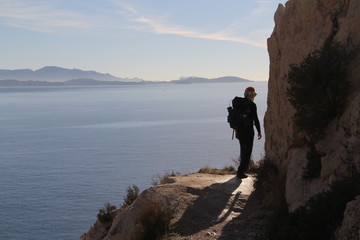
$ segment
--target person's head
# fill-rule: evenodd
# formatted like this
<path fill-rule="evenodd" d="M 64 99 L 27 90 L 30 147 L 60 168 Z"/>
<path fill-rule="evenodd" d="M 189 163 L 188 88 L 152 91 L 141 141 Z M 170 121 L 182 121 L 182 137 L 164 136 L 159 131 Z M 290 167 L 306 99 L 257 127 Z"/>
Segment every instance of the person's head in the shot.
<path fill-rule="evenodd" d="M 247 87 L 245 90 L 244 94 L 245 98 L 250 98 L 248 99 L 254 100 L 254 99 L 257 94 L 255 91 L 256 90 L 252 87 Z"/>

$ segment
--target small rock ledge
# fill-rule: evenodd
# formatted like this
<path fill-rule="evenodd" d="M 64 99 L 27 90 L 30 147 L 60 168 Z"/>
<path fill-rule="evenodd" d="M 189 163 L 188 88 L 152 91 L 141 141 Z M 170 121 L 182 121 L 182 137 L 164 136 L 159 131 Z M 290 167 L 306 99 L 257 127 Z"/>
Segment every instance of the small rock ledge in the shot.
<path fill-rule="evenodd" d="M 91 229 L 79 238 L 85 240 L 146 239 L 149 235 L 152 239 L 157 234 L 162 235 L 169 228 L 170 232 L 166 238 L 180 240 L 190 239 L 194 240 L 207 239 L 236 239 L 259 240 L 264 238 L 264 217 L 267 212 L 261 204 L 261 199 L 258 193 L 253 189 L 254 176 L 239 180 L 233 175 L 218 175 L 197 173 L 184 176 L 172 177 L 173 183 L 159 185 L 148 189 L 142 192 L 132 205 L 115 217 L 112 224 L 105 225 L 97 221 Z M 167 227 L 167 229 L 161 228 L 160 225 Z"/>

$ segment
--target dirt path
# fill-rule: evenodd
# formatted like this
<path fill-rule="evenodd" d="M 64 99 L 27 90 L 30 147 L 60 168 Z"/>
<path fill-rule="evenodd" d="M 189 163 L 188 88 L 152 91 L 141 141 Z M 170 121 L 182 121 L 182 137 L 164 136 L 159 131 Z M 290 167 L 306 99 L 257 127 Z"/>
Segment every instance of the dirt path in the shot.
<path fill-rule="evenodd" d="M 187 192 L 191 194 L 185 199 L 188 203 L 185 209 L 180 209 L 180 214 L 173 220 L 172 227 L 175 236 L 167 238 L 171 240 L 209 240 L 213 239 L 224 240 L 260 240 L 264 239 L 264 220 L 267 212 L 261 204 L 261 196 L 253 189 L 254 176 L 239 180 L 233 175 L 192 174 L 188 176 L 176 177 L 174 184 L 182 185 L 187 187 Z"/>

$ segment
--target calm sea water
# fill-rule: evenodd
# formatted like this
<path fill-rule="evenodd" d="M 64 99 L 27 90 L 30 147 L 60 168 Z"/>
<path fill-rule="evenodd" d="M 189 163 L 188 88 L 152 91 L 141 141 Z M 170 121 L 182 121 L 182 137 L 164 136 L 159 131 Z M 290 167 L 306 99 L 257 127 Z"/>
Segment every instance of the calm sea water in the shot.
<path fill-rule="evenodd" d="M 258 95 L 256 101 L 261 125 L 266 107 L 267 82 L 255 82 L 253 83 L 201 84 L 177 85 L 172 84 L 133 86 L 77 87 L 0 87 L 0 239 L 14 240 L 77 239 L 95 222 L 98 211 L 107 201 L 118 206 L 122 203 L 127 187 L 135 184 L 142 190 L 151 186 L 152 181 L 158 174 L 162 175 L 173 171 L 182 174 L 193 173 L 206 166 L 221 168 L 227 165 L 234 165 L 233 161 L 239 154 L 239 143 L 231 138 L 232 132 L 226 121 L 227 112 L 226 107 L 235 95 L 242 96 L 243 89 L 250 85 L 256 88 Z M 263 153 L 264 140 L 255 140 L 253 157 L 255 161 L 259 160 Z"/>

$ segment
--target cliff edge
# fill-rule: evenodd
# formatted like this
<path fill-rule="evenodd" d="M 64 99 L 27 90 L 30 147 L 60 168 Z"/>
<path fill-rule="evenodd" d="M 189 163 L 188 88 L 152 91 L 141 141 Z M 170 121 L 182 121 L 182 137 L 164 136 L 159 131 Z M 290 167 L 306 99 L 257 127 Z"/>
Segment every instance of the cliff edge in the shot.
<path fill-rule="evenodd" d="M 170 183 L 154 186 L 142 192 L 131 206 L 117 214 L 113 221 L 105 224 L 97 221 L 91 229 L 80 237 L 81 240 L 101 240 L 124 239 L 129 240 L 146 239 L 186 240 L 184 239 L 201 240 L 217 239 L 226 240 L 238 239 L 257 240 L 264 239 L 265 217 L 268 212 L 262 207 L 260 194 L 253 189 L 254 176 L 249 175 L 247 179 L 237 179 L 235 175 L 219 175 L 199 173 L 175 177 L 169 177 Z"/>
<path fill-rule="evenodd" d="M 253 176 L 239 182 L 233 175 L 218 175 L 196 174 L 173 178 L 171 183 L 161 185 L 145 190 L 131 206 L 117 215 L 111 224 L 96 223 L 89 231 L 82 236 L 80 240 L 111 239 L 161 239 L 154 237 L 168 230 L 176 236 L 169 235 L 167 239 L 244 239 L 249 240 L 264 239 L 264 222 L 267 211 L 262 204 L 275 206 L 277 202 L 284 202 L 286 213 L 280 222 L 273 221 L 277 226 L 276 239 L 324 239 L 351 240 L 360 239 L 360 180 L 360 57 L 359 53 L 360 41 L 360 0 L 290 0 L 284 5 L 280 4 L 275 14 L 275 27 L 271 36 L 268 40 L 268 49 L 270 60 L 270 68 L 268 90 L 268 107 L 264 121 L 266 139 L 265 144 L 266 157 L 262 173 L 266 178 L 262 185 L 263 195 L 252 190 Z M 282 230 L 287 230 L 290 238 L 281 238 Z M 308 233 L 327 238 L 307 238 Z M 334 207 L 337 211 L 336 219 L 332 221 Z M 324 220 L 331 220 L 331 229 Z M 298 219 L 305 223 L 294 231 L 300 225 Z M 309 221 L 315 222 L 312 227 Z"/>

